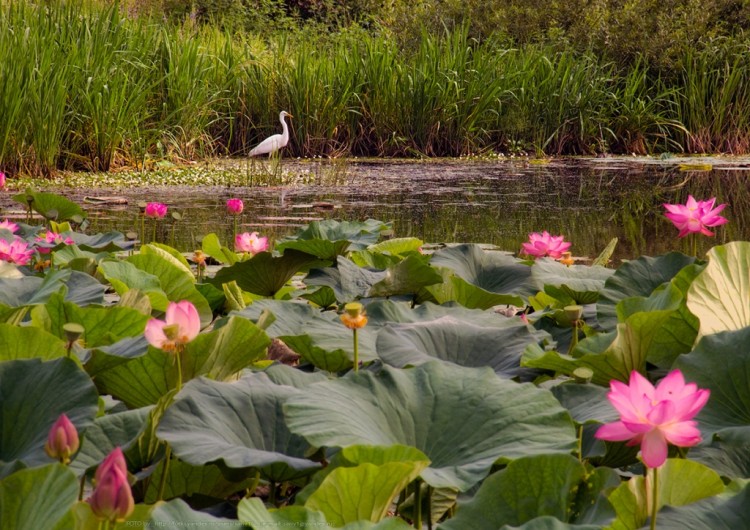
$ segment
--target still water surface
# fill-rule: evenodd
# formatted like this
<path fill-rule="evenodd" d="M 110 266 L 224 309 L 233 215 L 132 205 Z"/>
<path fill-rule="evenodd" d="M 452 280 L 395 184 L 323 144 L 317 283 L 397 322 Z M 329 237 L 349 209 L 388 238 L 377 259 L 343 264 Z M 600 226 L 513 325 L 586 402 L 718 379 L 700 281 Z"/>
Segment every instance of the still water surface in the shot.
<path fill-rule="evenodd" d="M 158 239 L 185 251 L 196 249 L 202 235 L 215 231 L 225 245 L 231 240 L 233 220 L 225 212 L 226 199 L 240 197 L 245 203 L 239 231 L 257 231 L 274 239 L 290 234 L 310 221 L 323 219 L 360 220 L 371 218 L 392 222 L 396 237 L 415 236 L 429 243 L 452 242 L 487 242 L 507 250 L 517 251 L 529 232 L 546 230 L 571 240 L 575 257 L 595 257 L 614 236 L 619 239 L 613 262 L 641 255 L 656 255 L 675 250 L 690 251 L 689 237 L 678 241 L 676 229 L 663 216 L 662 202 L 684 203 L 689 193 L 700 199 L 717 196 L 717 203 L 729 203 L 724 213 L 731 223 L 717 229 L 716 238 L 700 238 L 699 251 L 736 239 L 750 240 L 750 159 L 648 159 L 614 158 L 610 159 L 561 159 L 539 164 L 519 160 L 416 162 L 349 161 L 344 165 L 327 162 L 285 163 L 285 169 L 309 174 L 309 183 L 275 187 L 227 186 L 162 188 L 71 190 L 62 193 L 81 202 L 84 196 L 118 195 L 128 199 L 128 205 L 117 206 L 85 204 L 91 223 L 88 232 L 138 230 L 139 201 L 163 201 L 184 217 L 180 222 L 169 220 L 158 225 Z M 711 163 L 711 171 L 679 168 L 685 163 Z"/>

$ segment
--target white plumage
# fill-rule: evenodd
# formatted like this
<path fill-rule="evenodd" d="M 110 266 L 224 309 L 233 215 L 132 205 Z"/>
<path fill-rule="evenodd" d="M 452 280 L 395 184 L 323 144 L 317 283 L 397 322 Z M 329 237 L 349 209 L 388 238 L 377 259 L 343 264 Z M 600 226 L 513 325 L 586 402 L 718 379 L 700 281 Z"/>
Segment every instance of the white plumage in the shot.
<path fill-rule="evenodd" d="M 279 117 L 282 127 L 282 134 L 276 134 L 267 138 L 249 152 L 249 156 L 254 156 L 266 154 L 271 155 L 288 144 L 289 138 L 289 133 L 287 125 L 285 121 L 285 117 L 289 117 L 292 118 L 293 116 L 285 111 L 281 111 Z"/>

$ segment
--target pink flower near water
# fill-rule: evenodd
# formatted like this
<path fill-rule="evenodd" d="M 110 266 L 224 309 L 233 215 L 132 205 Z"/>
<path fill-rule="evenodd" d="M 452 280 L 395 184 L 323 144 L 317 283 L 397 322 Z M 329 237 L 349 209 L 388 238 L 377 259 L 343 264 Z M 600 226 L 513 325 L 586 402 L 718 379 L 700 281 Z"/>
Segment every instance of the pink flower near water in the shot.
<path fill-rule="evenodd" d="M 0 261 L 4 261 L 9 263 L 13 263 L 19 265 L 26 265 L 30 260 L 34 253 L 34 249 L 29 249 L 28 243 L 16 236 L 13 241 L 9 242 L 4 239 L 0 238 Z"/>
<path fill-rule="evenodd" d="M 95 487 L 91 496 L 87 500 L 93 512 L 97 517 L 110 521 L 124 521 L 134 511 L 134 501 L 129 483 L 127 479 L 127 467 L 122 449 L 117 447 L 109 454 L 99 466 L 95 474 Z"/>
<path fill-rule="evenodd" d="M 4 172 L 0 171 L 0 189 L 2 189 L 5 187 L 6 183 L 6 176 Z"/>
<path fill-rule="evenodd" d="M 686 384 L 680 370 L 673 370 L 655 387 L 644 377 L 636 371 L 632 371 L 628 386 L 619 381 L 611 381 L 608 397 L 610 401 L 620 414 L 621 420 L 603 425 L 595 433 L 596 438 L 608 441 L 622 441 L 629 440 L 628 445 L 640 444 L 643 461 L 650 468 L 660 467 L 667 458 L 668 443 L 682 447 L 692 447 L 701 441 L 700 433 L 692 419 L 705 405 L 711 392 L 706 389 L 698 389 L 694 383 Z"/>
<path fill-rule="evenodd" d="M 191 341 L 199 334 L 201 326 L 198 312 L 194 305 L 188 301 L 170 302 L 166 311 L 165 320 L 152 319 L 147 322 L 144 332 L 145 337 L 150 344 L 165 351 L 172 352 Z"/>
<path fill-rule="evenodd" d="M 689 195 L 686 204 L 662 204 L 667 211 L 665 215 L 680 231 L 677 237 L 684 237 L 691 233 L 699 233 L 709 236 L 715 235 L 708 228 L 719 226 L 728 222 L 728 219 L 718 214 L 727 206 L 724 204 L 714 207 L 716 197 L 705 201 L 696 201 L 692 195 Z"/>
<path fill-rule="evenodd" d="M 151 202 L 146 205 L 144 213 L 145 216 L 151 218 L 160 219 L 164 218 L 167 212 L 168 208 L 166 204 L 155 202 Z"/>
<path fill-rule="evenodd" d="M 237 215 L 241 214 L 244 208 L 243 200 L 236 198 L 231 199 L 227 200 L 226 206 L 228 213 L 233 215 Z"/>
<path fill-rule="evenodd" d="M 253 254 L 253 255 L 267 250 L 269 246 L 267 237 L 258 237 L 258 232 L 249 233 L 245 232 L 236 236 L 235 241 L 235 250 L 241 252 L 247 252 Z"/>
<path fill-rule="evenodd" d="M 35 241 L 37 244 L 37 249 L 41 254 L 45 254 L 49 253 L 51 249 L 61 243 L 68 245 L 75 243 L 69 236 L 64 237 L 60 234 L 48 231 L 40 235 L 36 235 Z"/>
<path fill-rule="evenodd" d="M 551 236 L 546 230 L 541 233 L 536 232 L 529 234 L 529 242 L 522 243 L 522 253 L 535 257 L 543 257 L 548 256 L 556 259 L 561 257 L 563 252 L 567 251 L 572 244 L 564 241 L 564 236 Z"/>
<path fill-rule="evenodd" d="M 1 222 L 0 223 L 0 229 L 4 229 L 14 233 L 19 230 L 19 226 L 17 224 L 6 219 Z"/>
<path fill-rule="evenodd" d="M 78 433 L 74 425 L 65 414 L 61 414 L 52 426 L 49 432 L 47 441 L 45 444 L 45 452 L 52 458 L 57 459 L 66 464 L 70 461 L 70 457 L 78 451 L 79 445 L 79 438 Z"/>

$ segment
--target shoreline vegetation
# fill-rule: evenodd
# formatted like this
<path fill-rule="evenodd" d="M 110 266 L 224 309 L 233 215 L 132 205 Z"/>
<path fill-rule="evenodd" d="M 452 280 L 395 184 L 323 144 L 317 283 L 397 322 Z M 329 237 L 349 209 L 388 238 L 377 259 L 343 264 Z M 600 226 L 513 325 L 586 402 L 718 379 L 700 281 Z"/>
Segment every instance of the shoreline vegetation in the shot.
<path fill-rule="evenodd" d="M 291 140 L 284 157 L 449 157 L 498 154 L 571 155 L 693 153 L 750 154 L 750 48 L 743 32 L 750 13 L 726 0 L 707 8 L 683 2 L 662 3 L 674 16 L 662 19 L 658 31 L 648 26 L 656 8 L 636 1 L 641 11 L 606 0 L 589 5 L 583 20 L 599 14 L 599 25 L 584 33 L 569 6 L 548 6 L 546 20 L 530 7 L 512 1 L 468 2 L 462 14 L 450 1 L 439 14 L 427 9 L 435 1 L 419 1 L 410 12 L 400 1 L 381 8 L 362 0 L 345 2 L 259 1 L 252 10 L 242 1 L 177 3 L 132 0 L 107 7 L 93 1 L 0 2 L 0 103 L 0 170 L 12 176 L 54 177 L 58 171 L 107 171 L 123 167 L 150 169 L 159 161 L 186 162 L 221 156 L 244 156 L 258 141 L 278 131 L 278 111 L 292 112 Z M 639 14 L 644 27 L 634 24 Z"/>

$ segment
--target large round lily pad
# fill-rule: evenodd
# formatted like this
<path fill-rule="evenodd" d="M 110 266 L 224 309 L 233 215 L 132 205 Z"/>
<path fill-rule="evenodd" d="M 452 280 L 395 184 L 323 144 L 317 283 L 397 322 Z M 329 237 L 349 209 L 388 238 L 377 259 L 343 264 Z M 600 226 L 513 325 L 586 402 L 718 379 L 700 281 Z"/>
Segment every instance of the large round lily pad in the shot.
<path fill-rule="evenodd" d="M 571 418 L 548 391 L 498 378 L 491 369 L 462 368 L 435 361 L 407 370 L 385 367 L 379 372 L 351 373 L 342 379 L 316 384 L 289 398 L 284 408 L 290 430 L 306 437 L 313 445 L 343 447 L 349 445 L 408 445 L 420 450 L 432 461 L 420 476 L 433 487 L 449 487 L 466 490 L 483 478 L 497 459 L 502 457 L 511 459 L 530 454 L 569 452 L 575 444 L 575 430 Z"/>

